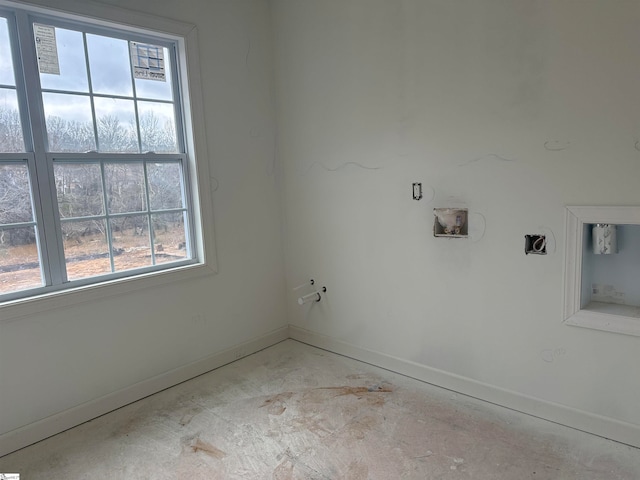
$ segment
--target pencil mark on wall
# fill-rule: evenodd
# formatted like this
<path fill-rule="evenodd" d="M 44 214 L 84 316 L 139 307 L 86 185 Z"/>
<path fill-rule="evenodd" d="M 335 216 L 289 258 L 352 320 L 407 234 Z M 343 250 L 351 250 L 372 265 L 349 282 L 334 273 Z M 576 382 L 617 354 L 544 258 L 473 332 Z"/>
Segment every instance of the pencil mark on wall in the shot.
<path fill-rule="evenodd" d="M 214 193 L 218 190 L 219 186 L 219 182 L 216 177 L 212 176 L 210 176 L 210 181 L 214 183 L 213 184 L 211 188 L 212 193 Z"/>
<path fill-rule="evenodd" d="M 566 349 L 562 347 L 554 349 L 545 349 L 540 352 L 540 357 L 541 355 L 542 360 L 548 363 L 553 363 L 557 358 L 566 354 Z"/>
<path fill-rule="evenodd" d="M 566 141 L 566 142 L 554 140 L 550 141 L 546 141 L 544 144 L 544 148 L 548 151 L 552 151 L 552 152 L 565 150 L 571 147 L 571 142 Z"/>
<path fill-rule="evenodd" d="M 539 226 L 538 229 L 543 233 L 547 234 L 546 244 L 546 248 L 547 254 L 552 254 L 556 253 L 556 246 L 557 244 L 555 235 L 552 229 L 548 227 L 544 226 Z"/>
<path fill-rule="evenodd" d="M 540 351 L 540 355 L 542 359 L 542 360 L 548 363 L 552 363 L 554 360 L 553 350 L 547 349 Z"/>
<path fill-rule="evenodd" d="M 485 216 L 479 212 L 470 212 L 469 217 L 469 236 L 473 243 L 477 243 L 484 237 L 486 230 L 486 225 L 487 221 Z"/>
<path fill-rule="evenodd" d="M 502 156 L 495 153 L 491 153 L 475 158 L 463 163 L 457 166 L 467 166 L 480 161 L 487 160 L 494 160 L 502 162 L 513 162 L 517 160 L 508 158 Z"/>
<path fill-rule="evenodd" d="M 638 151 L 640 151 L 640 141 L 636 141 L 634 145 L 634 148 Z"/>
<path fill-rule="evenodd" d="M 424 200 L 425 203 L 429 204 L 435 199 L 436 193 L 435 188 L 431 186 L 423 186 L 423 190 Z M 430 192 L 430 195 L 428 195 L 428 192 Z"/>
<path fill-rule="evenodd" d="M 330 168 L 319 162 L 315 161 L 314 160 L 308 168 L 306 172 L 307 174 L 315 166 L 317 166 L 328 172 L 335 172 L 343 169 L 349 166 L 353 166 L 361 169 L 368 170 L 378 170 L 383 168 L 381 167 L 377 167 L 364 165 L 358 162 L 352 161 L 346 162 L 334 168 Z"/>

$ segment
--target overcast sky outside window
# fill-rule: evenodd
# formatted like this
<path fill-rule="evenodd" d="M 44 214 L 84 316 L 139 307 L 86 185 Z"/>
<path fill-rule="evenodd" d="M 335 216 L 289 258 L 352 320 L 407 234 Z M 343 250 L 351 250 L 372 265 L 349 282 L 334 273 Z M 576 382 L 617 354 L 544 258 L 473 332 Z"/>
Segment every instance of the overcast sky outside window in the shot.
<path fill-rule="evenodd" d="M 15 79 L 13 67 L 11 60 L 11 53 L 6 19 L 0 17 L 0 85 L 15 86 Z M 0 88 L 0 106 L 18 110 L 17 96 L 15 89 Z"/>
<path fill-rule="evenodd" d="M 11 61 L 11 54 L 8 31 L 7 22 L 6 18 L 0 18 L 0 84 L 7 85 L 15 85 L 15 80 L 12 62 Z"/>
<path fill-rule="evenodd" d="M 83 37 L 81 32 L 62 28 L 55 28 L 56 41 L 60 75 L 44 73 L 40 73 L 41 88 L 61 91 L 70 93 L 43 92 L 45 116 L 56 116 L 68 121 L 92 123 L 91 104 L 88 96 L 76 94 L 88 94 L 90 90 L 85 57 Z M 133 97 L 129 41 L 87 33 L 87 49 L 91 74 L 91 86 L 94 94 Z M 172 91 L 171 68 L 168 49 L 164 48 L 166 81 L 135 79 L 136 98 L 152 100 L 172 101 Z M 135 124 L 134 100 L 95 97 L 96 119 L 106 116 L 116 117 L 124 127 Z M 15 86 L 15 79 L 11 57 L 7 20 L 0 17 L 0 85 Z M 139 115 L 151 112 L 160 120 L 162 127 L 167 121 L 175 126 L 174 109 L 172 104 L 138 100 Z M 0 106 L 18 110 L 17 93 L 12 89 L 0 88 Z"/>
<path fill-rule="evenodd" d="M 122 40 L 87 33 L 87 42 L 92 85 L 94 93 L 110 95 L 133 96 L 131 80 L 131 63 L 129 55 L 129 42 Z M 88 93 L 89 91 L 83 41 L 81 32 L 59 28 L 55 28 L 60 70 L 60 75 L 41 73 L 40 76 L 42 88 Z M 168 80 L 164 82 L 142 79 L 135 79 L 137 97 L 172 101 L 170 62 L 166 61 L 165 66 Z M 132 120 L 132 112 L 129 104 L 114 101 L 102 103 L 99 115 L 114 115 L 122 120 Z M 48 114 L 61 116 L 67 118 L 74 109 L 69 107 L 63 97 L 51 102 Z M 77 120 L 84 121 L 85 114 L 79 111 Z M 164 56 L 168 61 L 168 50 L 164 48 Z"/>

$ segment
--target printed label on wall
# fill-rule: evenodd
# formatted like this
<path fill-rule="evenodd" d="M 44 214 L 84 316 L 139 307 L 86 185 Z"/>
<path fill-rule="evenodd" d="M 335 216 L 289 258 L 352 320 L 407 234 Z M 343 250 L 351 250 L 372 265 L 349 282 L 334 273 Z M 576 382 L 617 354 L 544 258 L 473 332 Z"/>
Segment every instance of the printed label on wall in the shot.
<path fill-rule="evenodd" d="M 163 47 L 135 42 L 129 42 L 131 59 L 134 76 L 137 79 L 145 79 L 166 82 L 164 59 L 164 54 Z"/>

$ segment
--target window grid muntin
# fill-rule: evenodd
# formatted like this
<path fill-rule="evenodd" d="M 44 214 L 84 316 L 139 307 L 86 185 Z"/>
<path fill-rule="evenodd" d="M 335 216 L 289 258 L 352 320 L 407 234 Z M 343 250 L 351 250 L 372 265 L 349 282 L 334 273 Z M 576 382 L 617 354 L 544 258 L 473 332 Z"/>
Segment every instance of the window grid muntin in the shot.
<path fill-rule="evenodd" d="M 124 218 L 134 216 L 143 216 L 147 218 L 149 229 L 148 235 L 150 244 L 152 266 L 158 266 L 156 259 L 155 234 L 151 216 L 163 214 L 182 213 L 184 220 L 184 227 L 186 254 L 186 259 L 191 259 L 193 249 L 191 243 L 192 239 L 189 200 L 187 196 L 185 177 L 187 175 L 186 168 L 186 157 L 182 155 L 168 155 L 164 158 L 156 158 L 158 154 L 146 154 L 144 159 L 138 160 L 124 154 L 112 154 L 118 157 L 109 159 L 99 158 L 92 159 L 72 158 L 66 159 L 58 155 L 53 159 L 53 164 L 99 164 L 100 168 L 102 188 L 103 215 L 88 215 L 77 217 L 63 217 L 58 213 L 58 220 L 60 228 L 59 235 L 62 239 L 62 224 L 82 221 L 101 220 L 106 221 L 106 235 L 112 274 L 129 272 L 134 269 L 116 271 L 114 263 L 114 244 L 111 231 L 111 219 Z M 107 190 L 105 170 L 105 163 L 137 164 L 142 163 L 144 173 L 143 177 L 146 201 L 146 209 L 137 211 L 110 213 L 107 204 Z M 156 163 L 179 164 L 181 173 L 180 178 L 180 191 L 183 208 L 157 209 L 151 208 L 147 167 L 148 163 Z M 69 282 L 66 270 L 66 258 L 65 256 L 64 282 Z M 174 261 L 172 265 L 180 261 Z"/>
<path fill-rule="evenodd" d="M 190 167 L 186 159 L 186 135 L 182 104 L 185 98 L 182 89 L 182 70 L 178 68 L 179 51 L 176 42 L 181 38 L 170 34 L 161 36 L 140 28 L 136 32 L 112 26 L 110 22 L 97 20 L 95 24 L 58 17 L 55 12 L 37 13 L 40 9 L 27 10 L 2 7 L 0 11 L 8 20 L 21 123 L 26 151 L 36 153 L 29 163 L 30 180 L 40 187 L 31 191 L 33 197 L 37 247 L 41 265 L 41 273 L 45 278 L 43 287 L 0 295 L 1 302 L 68 289 L 70 285 L 61 281 L 59 265 L 65 262 L 56 197 L 52 157 L 45 149 L 46 133 L 39 72 L 34 45 L 33 22 L 77 30 L 84 34 L 89 33 L 103 34 L 115 38 L 159 45 L 170 50 L 164 62 L 170 62 L 172 101 L 156 98 L 140 97 L 135 100 L 173 104 L 177 153 L 172 155 L 181 157 L 182 175 L 180 181 L 184 207 L 178 210 L 183 215 L 186 257 L 170 263 L 136 269 L 134 275 L 127 271 L 75 280 L 71 284 L 76 287 L 167 270 L 182 266 L 193 265 L 199 261 L 195 256 L 192 187 L 186 179 L 191 177 L 189 171 Z M 105 158 L 112 160 L 111 154 L 100 154 Z M 155 158 L 153 162 L 162 162 L 162 158 Z M 44 203 L 41 198 L 54 199 Z M 71 159 L 75 154 L 64 154 Z M 76 92 L 59 92 L 71 95 Z M 5 154 L 0 153 L 0 159 L 5 158 Z M 152 213 L 162 213 L 166 211 L 159 210 Z M 97 127 L 93 132 L 97 136 Z M 165 210 L 170 213 L 176 210 Z"/>
<path fill-rule="evenodd" d="M 126 212 L 88 216 L 68 217 L 61 219 L 61 223 L 96 220 L 116 218 L 121 218 L 125 217 L 146 215 L 161 214 L 183 213 L 188 210 L 185 208 L 177 208 L 173 209 L 163 209 L 150 211 L 150 210 Z M 6 226 L 15 225 L 22 225 L 20 224 L 6 224 Z"/>
<path fill-rule="evenodd" d="M 27 222 L 16 222 L 9 224 L 0 224 L 0 231 L 7 231 L 12 229 L 25 228 L 33 228 L 36 242 L 36 250 L 37 254 L 40 280 L 42 286 L 46 286 L 50 275 L 49 266 L 45 259 L 45 247 L 43 244 L 43 232 L 37 220 L 39 213 L 39 194 L 38 190 L 33 188 L 33 183 L 35 176 L 35 158 L 33 153 L 23 153 L 20 158 L 16 158 L 16 154 L 2 153 L 0 156 L 0 165 L 23 165 L 26 167 L 29 198 L 31 209 L 31 216 L 32 220 Z M 0 294 L 0 298 L 6 296 L 9 298 L 23 294 L 26 291 L 37 289 L 43 287 L 36 287 L 34 288 L 20 289 L 3 294 Z"/>
<path fill-rule="evenodd" d="M 107 242 L 107 247 L 109 254 L 109 259 L 110 263 L 111 273 L 115 273 L 115 265 L 113 245 L 113 241 L 108 214 L 109 215 L 107 200 L 107 190 L 105 170 L 104 165 L 104 161 L 100 161 L 100 169 L 102 188 L 102 198 L 103 210 L 105 213 L 105 231 Z M 146 178 L 145 181 L 146 184 Z"/>
<path fill-rule="evenodd" d="M 90 64 L 88 56 L 89 55 L 86 36 L 86 32 L 81 31 L 82 36 L 85 61 L 85 66 L 87 77 L 87 83 L 89 91 L 89 100 L 91 111 L 93 130 L 94 138 L 94 142 L 97 151 L 100 151 L 98 128 L 96 115 L 94 98 L 91 94 L 93 91 Z M 47 140 L 47 151 L 50 151 L 49 144 Z M 44 94 L 44 89 L 40 91 Z"/>
<path fill-rule="evenodd" d="M 137 92 L 135 78 L 132 66 L 130 66 L 130 78 L 132 86 L 132 91 L 134 110 L 136 130 L 137 137 L 138 143 L 138 151 L 142 153 L 142 140 L 138 107 Z M 175 107 L 174 109 L 174 118 L 175 116 Z M 145 178 L 146 180 L 146 169 L 145 171 Z M 175 94 L 174 96 L 174 103 L 175 101 Z M 145 180 L 145 186 L 147 182 Z M 155 262 L 152 263 L 155 265 Z M 130 53 L 129 58 L 130 60 Z M 147 199 L 148 201 L 148 194 Z"/>
<path fill-rule="evenodd" d="M 143 164 L 143 175 L 144 179 L 145 201 L 147 213 L 147 219 L 149 230 L 149 237 L 151 252 L 151 257 L 152 265 L 156 265 L 155 249 L 156 249 L 154 238 L 154 231 L 150 209 L 151 209 L 149 190 L 149 183 L 148 176 L 147 163 L 146 160 Z M 136 112 L 137 115 L 137 109 Z"/>
<path fill-rule="evenodd" d="M 77 20 L 70 18 L 65 18 L 58 16 L 53 11 L 47 14 L 43 14 L 35 12 L 28 12 L 29 16 L 32 23 L 42 23 L 56 27 L 110 37 L 122 40 L 144 43 L 153 43 L 166 48 L 170 48 L 174 46 L 179 37 L 169 34 L 165 35 L 138 27 L 127 29 L 126 25 L 116 25 L 109 22 L 101 22 L 98 20 Z"/>
<path fill-rule="evenodd" d="M 10 23 L 12 22 L 12 18 L 9 18 L 11 14 L 5 14 L 5 11 L 0 11 L 0 26 L 3 22 L 6 26 L 8 40 L 9 44 L 8 45 L 9 55 L 12 55 L 12 36 L 10 28 Z M 16 77 L 15 66 L 12 59 L 10 63 L 12 76 L 5 76 L 4 72 L 1 77 L 5 78 L 10 77 L 14 83 L 7 84 L 10 85 L 15 86 L 16 82 Z M 0 81 L 0 85 L 4 85 L 4 83 Z"/>
<path fill-rule="evenodd" d="M 169 104 L 174 104 L 174 102 L 167 100 L 156 99 L 147 97 L 139 97 L 116 95 L 97 93 L 92 93 L 62 90 L 58 89 L 51 89 L 43 88 L 40 90 L 44 93 L 49 93 L 70 95 L 85 96 L 92 96 L 98 98 L 109 98 L 125 100 L 132 100 L 144 102 L 151 102 Z"/>
<path fill-rule="evenodd" d="M 33 145 L 29 114 L 27 110 L 24 106 L 27 105 L 26 91 L 24 83 L 22 80 L 23 64 L 23 60 L 21 55 L 19 38 L 17 24 L 17 19 L 15 13 L 8 9 L 0 8 L 0 16 L 6 19 L 9 37 L 10 48 L 14 79 L 14 85 L 3 85 L 4 88 L 16 89 L 18 104 L 19 106 L 18 111 L 20 119 L 23 141 L 24 151 L 33 151 Z"/>
<path fill-rule="evenodd" d="M 146 36 L 110 29 L 94 25 L 85 25 L 79 22 L 67 21 L 51 17 L 30 15 L 31 35 L 33 36 L 33 23 L 41 23 L 58 28 L 62 28 L 80 32 L 83 37 L 83 44 L 89 92 L 70 91 L 61 89 L 52 89 L 40 87 L 41 93 L 55 93 L 69 95 L 89 96 L 90 100 L 96 148 L 100 152 L 97 123 L 94 101 L 95 97 L 123 99 L 134 101 L 135 118 L 138 142 L 138 152 L 144 153 L 142 149 L 142 140 L 140 130 L 140 121 L 138 113 L 138 102 L 147 101 L 173 105 L 173 118 L 175 126 L 176 140 L 176 153 L 185 153 L 184 128 L 182 118 L 182 109 L 180 103 L 180 88 L 177 64 L 177 51 L 175 47 L 175 43 L 152 35 Z M 153 43 L 169 50 L 169 58 L 164 61 L 170 63 L 171 76 L 172 100 L 160 99 L 145 97 L 137 97 L 133 68 L 129 68 L 133 89 L 132 96 L 123 96 L 94 93 L 91 83 L 91 75 L 86 36 L 88 34 L 95 34 L 127 41 L 137 41 L 143 43 Z M 39 68 L 38 70 L 38 84 L 39 82 Z M 45 135 L 47 134 L 45 121 Z"/>

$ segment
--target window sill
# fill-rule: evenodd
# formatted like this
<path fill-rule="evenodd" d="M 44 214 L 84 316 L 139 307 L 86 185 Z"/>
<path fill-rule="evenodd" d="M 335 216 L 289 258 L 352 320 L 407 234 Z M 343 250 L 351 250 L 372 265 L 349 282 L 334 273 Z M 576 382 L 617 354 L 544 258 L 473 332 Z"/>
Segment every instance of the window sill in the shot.
<path fill-rule="evenodd" d="M 566 325 L 575 326 L 610 332 L 635 336 L 640 336 L 640 313 L 638 307 L 619 305 L 606 304 L 598 302 L 593 302 L 564 321 Z"/>
<path fill-rule="evenodd" d="M 184 266 L 158 272 L 154 272 L 65 290 L 2 303 L 0 303 L 0 324 L 28 316 L 60 308 L 64 308 L 101 299 L 127 294 L 145 289 L 205 277 L 217 273 L 210 265 L 202 263 Z"/>

